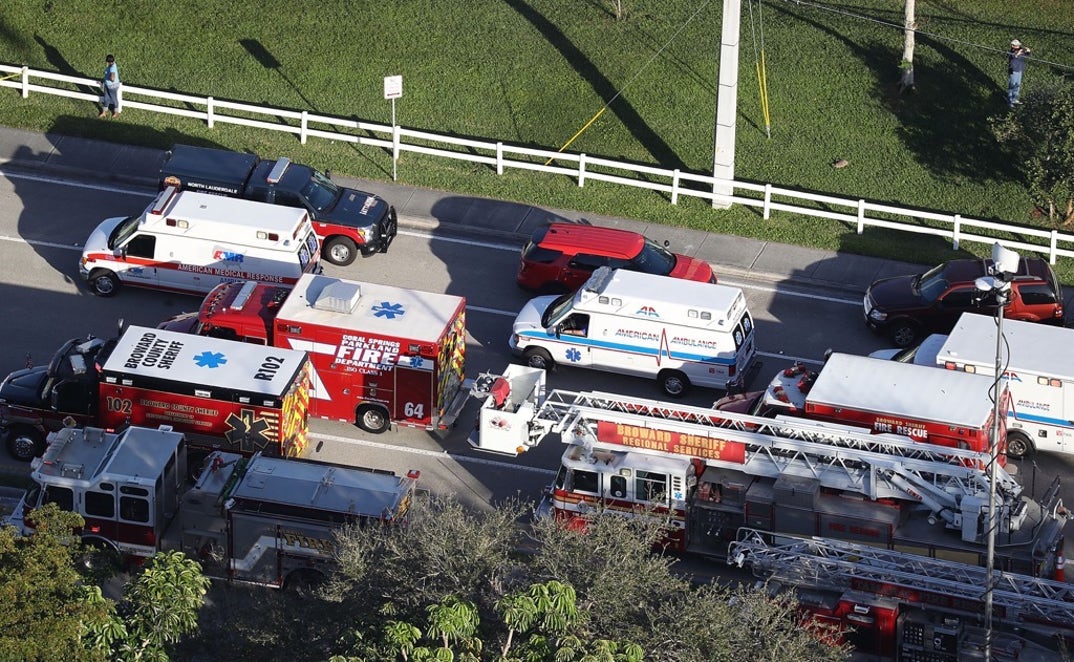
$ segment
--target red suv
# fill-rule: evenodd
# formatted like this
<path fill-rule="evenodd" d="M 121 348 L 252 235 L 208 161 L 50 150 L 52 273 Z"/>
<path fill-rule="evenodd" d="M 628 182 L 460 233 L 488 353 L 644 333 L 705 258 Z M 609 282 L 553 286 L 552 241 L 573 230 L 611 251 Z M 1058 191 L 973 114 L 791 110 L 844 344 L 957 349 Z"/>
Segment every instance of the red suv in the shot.
<path fill-rule="evenodd" d="M 881 279 L 871 284 L 864 298 L 864 318 L 868 328 L 887 336 L 899 348 L 912 346 L 928 333 L 949 333 L 963 312 L 995 315 L 997 303 L 994 292 L 980 292 L 975 285 L 975 280 L 988 274 L 992 264 L 991 259 L 955 259 L 942 264 L 922 274 Z M 1004 310 L 1004 316 L 1010 319 L 1059 325 L 1064 325 L 1063 295 L 1061 287 L 1047 261 L 1038 257 L 1021 258 L 1017 273 L 1010 278 L 1010 300 Z"/>
<path fill-rule="evenodd" d="M 521 288 L 550 294 L 573 291 L 580 287 L 598 267 L 605 266 L 716 284 L 717 279 L 708 263 L 684 255 L 672 253 L 640 234 L 625 230 L 594 226 L 565 223 L 554 223 L 537 230 L 522 251 L 517 281 Z"/>

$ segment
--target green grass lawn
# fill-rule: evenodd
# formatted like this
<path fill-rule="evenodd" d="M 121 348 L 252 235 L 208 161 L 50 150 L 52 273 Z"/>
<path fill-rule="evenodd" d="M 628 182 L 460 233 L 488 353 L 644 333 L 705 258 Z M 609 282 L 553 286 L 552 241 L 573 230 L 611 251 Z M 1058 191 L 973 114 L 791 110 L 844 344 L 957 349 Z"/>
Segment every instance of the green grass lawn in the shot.
<path fill-rule="evenodd" d="M 627 20 L 615 20 L 608 0 L 411 0 L 386 3 L 176 0 L 170 3 L 9 0 L 0 6 L 0 62 L 99 78 L 105 53 L 114 52 L 125 83 L 385 123 L 390 122 L 390 104 L 383 99 L 383 76 L 400 74 L 404 79 L 404 97 L 397 102 L 397 121 L 406 127 L 547 148 L 560 147 L 615 96 L 608 110 L 569 147 L 571 151 L 703 173 L 711 172 L 722 2 L 714 0 L 625 0 Z M 1005 51 L 1011 37 L 1019 37 L 1042 59 L 1065 63 L 1074 51 L 1074 23 L 1067 0 L 918 1 L 917 94 L 899 95 L 895 84 L 902 43 L 901 25 L 902 2 L 861 0 L 805 4 L 770 0 L 762 9 L 772 134 L 766 138 L 754 71 L 759 21 L 743 7 L 736 178 L 1006 222 L 1037 224 L 1024 183 L 988 132 L 987 118 L 1005 111 Z M 683 199 L 673 207 L 663 194 L 596 182 L 580 188 L 568 178 L 514 171 L 498 178 L 490 167 L 406 153 L 398 166 L 401 182 L 587 212 L 631 217 L 803 245 L 930 262 L 952 256 L 944 240 L 877 229 L 858 236 L 842 223 L 778 214 L 766 221 L 748 207 L 716 212 L 701 200 Z M 131 110 L 116 122 L 97 121 L 92 105 L 39 94 L 25 100 L 6 88 L 0 95 L 0 124 L 162 147 L 183 141 L 289 156 L 353 176 L 389 179 L 391 159 L 383 150 L 313 139 L 304 147 L 291 135 L 226 125 L 211 130 L 197 121 Z M 1032 61 L 1026 73 L 1025 90 L 1061 72 Z M 837 158 L 850 161 L 845 169 L 831 167 Z"/>

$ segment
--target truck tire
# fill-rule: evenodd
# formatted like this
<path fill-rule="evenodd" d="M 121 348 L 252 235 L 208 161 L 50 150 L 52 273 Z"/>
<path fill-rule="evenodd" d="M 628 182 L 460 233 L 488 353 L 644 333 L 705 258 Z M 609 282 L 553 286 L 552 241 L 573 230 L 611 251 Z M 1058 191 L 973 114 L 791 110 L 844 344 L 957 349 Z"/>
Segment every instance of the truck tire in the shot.
<path fill-rule="evenodd" d="M 354 262 L 358 253 L 356 245 L 354 241 L 347 237 L 338 236 L 331 238 L 323 244 L 322 254 L 327 261 L 333 264 L 341 266 L 347 266 Z"/>
<path fill-rule="evenodd" d="M 357 408 L 356 415 L 356 423 L 358 427 L 368 432 L 375 434 L 379 434 L 384 432 L 389 428 L 390 422 L 388 413 L 382 406 L 369 404 L 363 404 Z"/>
<path fill-rule="evenodd" d="M 525 364 L 533 368 L 550 371 L 554 368 L 555 363 L 550 354 L 545 350 L 541 348 L 530 348 L 525 351 L 523 356 Z"/>
<path fill-rule="evenodd" d="M 688 377 L 682 372 L 675 370 L 664 370 L 658 376 L 658 381 L 665 394 L 673 398 L 679 398 L 686 394 L 690 387 L 690 383 Z"/>
<path fill-rule="evenodd" d="M 43 452 L 45 448 L 45 437 L 41 431 L 31 426 L 21 425 L 13 428 L 8 434 L 7 445 L 10 455 L 17 460 L 28 462 Z"/>
<path fill-rule="evenodd" d="M 98 270 L 91 273 L 88 282 L 90 289 L 95 295 L 106 298 L 114 296 L 118 291 L 120 286 L 120 282 L 117 276 L 110 271 L 104 270 Z"/>
<path fill-rule="evenodd" d="M 917 325 L 911 321 L 907 320 L 900 320 L 893 323 L 889 331 L 889 336 L 894 345 L 900 348 L 906 348 L 911 346 L 919 339 L 920 331 Z"/>
<path fill-rule="evenodd" d="M 318 587 L 324 583 L 326 579 L 325 575 L 315 570 L 307 569 L 300 569 L 292 572 L 285 578 L 283 587 L 286 591 L 291 592 L 302 598 L 309 597 L 313 597 Z"/>
<path fill-rule="evenodd" d="M 1016 459 L 1021 459 L 1031 457 L 1035 450 L 1032 440 L 1024 432 L 1007 430 L 1007 456 Z"/>

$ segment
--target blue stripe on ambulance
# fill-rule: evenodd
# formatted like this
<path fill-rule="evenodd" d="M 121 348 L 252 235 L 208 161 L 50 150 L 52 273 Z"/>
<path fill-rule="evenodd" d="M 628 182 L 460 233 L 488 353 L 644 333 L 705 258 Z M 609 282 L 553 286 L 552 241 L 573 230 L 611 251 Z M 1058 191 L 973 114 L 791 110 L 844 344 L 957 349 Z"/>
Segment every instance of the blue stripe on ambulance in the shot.
<path fill-rule="evenodd" d="M 665 357 L 692 362 L 714 364 L 734 365 L 736 361 L 735 357 L 723 357 L 674 351 L 670 352 L 642 346 L 573 337 L 568 342 L 540 332 L 532 332 L 524 331 L 517 334 L 521 337 L 530 338 L 544 342 L 554 342 L 564 345 L 585 346 L 656 357 Z"/>

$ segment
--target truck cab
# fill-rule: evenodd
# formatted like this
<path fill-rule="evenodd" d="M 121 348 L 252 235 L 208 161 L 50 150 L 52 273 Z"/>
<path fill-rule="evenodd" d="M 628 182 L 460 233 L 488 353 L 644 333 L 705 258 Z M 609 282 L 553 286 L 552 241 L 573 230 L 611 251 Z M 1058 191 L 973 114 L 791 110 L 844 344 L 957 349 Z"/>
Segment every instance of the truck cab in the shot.
<path fill-rule="evenodd" d="M 160 172 L 160 188 L 171 186 L 285 206 L 304 208 L 309 212 L 316 233 L 322 243 L 322 255 L 331 263 L 343 266 L 351 264 L 360 252 L 365 257 L 386 251 L 396 235 L 398 226 L 396 209 L 378 195 L 336 185 L 328 174 L 286 158 L 263 160 L 255 155 L 177 144 L 171 151 Z"/>
<path fill-rule="evenodd" d="M 84 424 L 96 414 L 98 403 L 99 366 L 104 362 L 115 345 L 115 341 L 90 337 L 71 339 L 64 343 L 54 355 L 47 366 L 30 366 L 11 373 L 0 384 L 0 434 L 4 439 L 10 453 L 16 459 L 27 461 L 43 452 L 48 432 L 59 430 L 67 423 Z"/>

